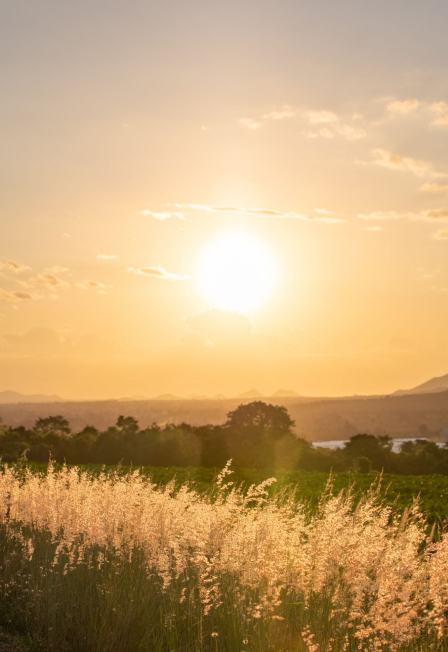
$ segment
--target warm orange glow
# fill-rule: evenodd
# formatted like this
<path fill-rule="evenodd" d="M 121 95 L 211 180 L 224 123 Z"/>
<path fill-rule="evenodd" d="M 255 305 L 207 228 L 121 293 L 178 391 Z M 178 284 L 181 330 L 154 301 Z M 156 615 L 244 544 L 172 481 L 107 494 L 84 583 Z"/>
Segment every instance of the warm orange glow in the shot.
<path fill-rule="evenodd" d="M 236 233 L 223 236 L 209 246 L 205 252 L 199 266 L 199 284 L 204 294 L 208 299 L 213 307 L 225 310 L 247 312 L 259 306 L 267 300 L 273 289 L 276 272 L 270 253 L 263 244 L 248 234 Z"/>
<path fill-rule="evenodd" d="M 303 396 L 381 395 L 417 385 L 448 373 L 448 86 L 443 43 L 448 3 L 438 2 L 436 11 L 427 11 L 427 3 L 413 1 L 405 21 L 398 2 L 264 2 L 133 2 L 76 2 L 17 0 L 0 13 L 2 59 L 8 62 L 2 78 L 1 127 L 0 258 L 0 390 L 92 400 L 132 396 L 241 394 L 254 387 L 267 396 L 280 388 L 293 389 Z"/>

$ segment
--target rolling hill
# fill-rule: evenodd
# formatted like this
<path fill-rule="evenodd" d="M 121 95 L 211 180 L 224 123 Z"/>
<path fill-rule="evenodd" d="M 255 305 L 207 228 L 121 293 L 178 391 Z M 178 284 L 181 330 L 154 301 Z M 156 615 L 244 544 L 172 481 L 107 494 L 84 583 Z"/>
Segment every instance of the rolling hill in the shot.
<path fill-rule="evenodd" d="M 298 393 L 293 390 L 282 389 L 278 389 L 274 394 L 270 395 L 270 398 L 274 398 L 293 397 L 301 397 Z"/>
<path fill-rule="evenodd" d="M 42 403 L 63 402 L 64 399 L 56 395 L 43 395 L 45 394 L 28 395 L 22 394 L 18 392 L 12 391 L 2 391 L 0 394 L 0 404 L 7 404 L 30 403 Z"/>
<path fill-rule="evenodd" d="M 401 396 L 415 394 L 435 393 L 447 391 L 448 389 L 448 374 L 440 377 L 435 377 L 416 387 L 412 389 L 406 390 L 399 390 L 393 393 L 392 396 Z"/>

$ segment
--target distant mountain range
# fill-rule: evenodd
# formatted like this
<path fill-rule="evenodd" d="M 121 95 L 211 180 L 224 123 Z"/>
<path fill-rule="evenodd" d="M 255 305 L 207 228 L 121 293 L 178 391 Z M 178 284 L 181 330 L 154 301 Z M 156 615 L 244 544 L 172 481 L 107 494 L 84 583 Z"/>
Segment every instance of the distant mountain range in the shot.
<path fill-rule="evenodd" d="M 42 394 L 28 395 L 22 394 L 18 392 L 12 391 L 4 391 L 0 393 L 0 404 L 36 403 L 64 402 L 64 399 L 56 395 L 46 395 Z"/>
<path fill-rule="evenodd" d="M 225 400 L 230 398 L 245 399 L 304 398 L 294 390 L 286 389 L 280 389 L 269 395 L 261 393 L 258 389 L 253 388 L 249 390 L 232 397 L 227 396 L 223 394 L 216 394 L 212 396 L 191 394 L 185 397 L 173 395 L 168 393 L 157 396 L 152 399 L 143 396 L 118 399 L 122 401 L 143 400 L 195 400 L 199 401 L 210 400 Z M 436 377 L 414 388 L 407 390 L 398 390 L 392 393 L 391 396 L 403 396 L 415 394 L 428 394 L 448 391 L 448 374 L 440 377 Z M 22 397 L 19 402 L 33 402 L 58 401 L 63 400 L 58 397 Z M 374 397 L 353 395 L 355 396 L 339 397 L 345 400 L 368 398 Z M 0 403 L 15 402 L 19 401 L 9 401 L 2 398 L 2 393 L 0 393 Z M 23 396 L 13 392 L 4 392 L 3 395 L 9 394 L 12 395 Z"/>
<path fill-rule="evenodd" d="M 168 393 L 164 393 L 152 398 L 141 395 L 117 398 L 117 402 L 158 401 L 168 401 L 191 400 L 201 401 L 210 400 L 227 400 L 232 397 L 227 396 L 223 394 L 216 394 L 212 396 L 192 394 L 184 397 Z M 0 404 L 37 403 L 68 402 L 66 400 L 57 395 L 49 395 L 41 394 L 27 395 L 12 391 L 4 391 L 0 393 Z M 269 396 L 263 394 L 254 388 L 248 391 L 233 397 L 239 399 L 258 399 L 275 398 L 300 397 L 300 395 L 292 390 L 281 389 Z"/>
<path fill-rule="evenodd" d="M 436 377 L 412 389 L 406 390 L 399 390 L 393 393 L 392 396 L 401 396 L 415 394 L 437 393 L 442 392 L 448 390 L 448 374 L 440 377 Z"/>
<path fill-rule="evenodd" d="M 200 395 L 192 394 L 185 397 L 179 396 L 169 393 L 164 393 L 152 398 L 144 396 L 132 396 L 119 398 L 117 402 L 146 401 L 169 401 L 190 400 L 197 401 L 237 399 L 261 399 L 304 398 L 294 390 L 286 389 L 280 389 L 270 395 L 263 394 L 258 390 L 253 388 L 233 397 L 229 397 L 223 394 L 216 394 L 210 397 L 205 395 Z M 0 404 L 39 403 L 65 402 L 66 400 L 57 395 L 33 394 L 28 395 L 13 391 L 4 391 L 0 393 Z M 429 394 L 440 393 L 448 390 L 448 374 L 433 378 L 414 388 L 406 390 L 397 390 L 390 395 L 395 397 L 420 394 Z M 360 398 L 369 398 L 369 397 L 347 396 L 343 400 L 354 400 Z"/>
<path fill-rule="evenodd" d="M 281 389 L 270 395 L 263 394 L 256 389 L 252 389 L 232 397 L 230 397 L 220 393 L 212 396 L 196 394 L 192 394 L 185 396 L 179 396 L 168 393 L 161 394 L 152 398 L 141 396 L 123 398 L 117 399 L 120 401 L 139 401 L 146 400 L 165 401 L 192 400 L 196 401 L 215 400 L 228 400 L 229 398 L 246 399 L 286 398 L 301 397 L 298 393 L 293 390 Z"/>
<path fill-rule="evenodd" d="M 183 397 L 181 397 L 168 393 L 164 393 L 166 394 L 162 394 L 155 397 L 151 400 L 182 400 Z"/>
<path fill-rule="evenodd" d="M 298 393 L 293 390 L 281 389 L 270 395 L 265 395 L 255 389 L 252 389 L 248 391 L 240 394 L 234 398 L 274 398 L 301 397 Z"/>
<path fill-rule="evenodd" d="M 237 395 L 235 398 L 243 398 L 241 399 L 250 398 L 265 398 L 265 395 L 264 395 L 257 390 L 256 389 L 252 389 L 250 390 Z"/>

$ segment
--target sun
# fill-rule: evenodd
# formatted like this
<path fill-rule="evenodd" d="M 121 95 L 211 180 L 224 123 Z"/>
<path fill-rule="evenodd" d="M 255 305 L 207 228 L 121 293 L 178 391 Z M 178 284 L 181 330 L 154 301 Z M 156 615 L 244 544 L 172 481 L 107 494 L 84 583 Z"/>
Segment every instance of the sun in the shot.
<path fill-rule="evenodd" d="M 224 235 L 208 246 L 200 260 L 198 278 L 201 290 L 213 307 L 218 309 L 242 312 L 248 312 L 259 306 L 269 298 L 275 282 L 275 267 L 269 251 L 260 241 L 246 233 L 234 233 Z"/>

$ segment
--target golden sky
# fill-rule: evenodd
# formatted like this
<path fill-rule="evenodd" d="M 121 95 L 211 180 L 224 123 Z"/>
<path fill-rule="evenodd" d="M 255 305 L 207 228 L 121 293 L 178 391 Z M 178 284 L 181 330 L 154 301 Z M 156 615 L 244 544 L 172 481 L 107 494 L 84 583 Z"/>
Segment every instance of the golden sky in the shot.
<path fill-rule="evenodd" d="M 446 45 L 447 3 L 443 1 L 261 0 L 124 1 L 6 0 L 0 4 L 0 133 L 0 390 L 57 393 L 68 398 L 100 398 L 160 394 L 235 394 L 254 387 L 267 394 L 284 387 L 308 396 L 386 393 L 448 372 L 448 59 Z"/>

